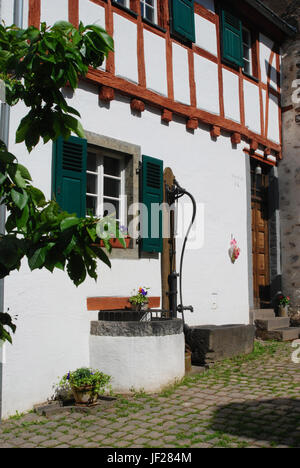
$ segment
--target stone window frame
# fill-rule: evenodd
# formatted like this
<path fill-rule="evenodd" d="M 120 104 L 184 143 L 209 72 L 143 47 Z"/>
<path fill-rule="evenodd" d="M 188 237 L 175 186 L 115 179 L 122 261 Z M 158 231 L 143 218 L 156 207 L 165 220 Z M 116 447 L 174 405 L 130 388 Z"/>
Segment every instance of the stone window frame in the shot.
<path fill-rule="evenodd" d="M 132 203 L 137 204 L 139 203 L 139 166 L 141 158 L 141 148 L 140 146 L 95 133 L 85 130 L 85 134 L 88 144 L 111 151 L 118 153 L 120 155 L 124 156 L 124 160 L 127 161 L 125 165 L 125 191 L 127 195 L 127 209 Z M 109 257 L 112 259 L 139 259 L 140 257 L 137 239 L 131 239 L 130 245 L 128 249 L 113 249 Z M 131 222 L 138 213 L 134 215 L 127 215 L 127 225 Z"/>

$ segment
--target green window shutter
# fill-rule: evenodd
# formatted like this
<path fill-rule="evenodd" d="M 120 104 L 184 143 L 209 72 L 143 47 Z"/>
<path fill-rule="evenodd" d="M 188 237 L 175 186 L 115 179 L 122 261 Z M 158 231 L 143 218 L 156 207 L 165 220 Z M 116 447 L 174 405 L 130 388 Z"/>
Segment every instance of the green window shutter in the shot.
<path fill-rule="evenodd" d="M 56 200 L 64 211 L 72 214 L 75 213 L 79 217 L 85 217 L 86 213 L 86 172 L 87 150 L 87 140 L 76 137 L 70 137 L 68 141 L 60 137 L 53 145 L 53 193 Z"/>
<path fill-rule="evenodd" d="M 159 206 L 163 203 L 163 161 L 147 156 L 143 156 L 142 162 L 141 191 L 143 207 L 141 211 L 141 251 L 153 253 L 157 252 L 162 252 L 162 213 Z"/>
<path fill-rule="evenodd" d="M 195 30 L 194 7 L 194 0 L 172 0 L 172 33 L 195 43 Z"/>
<path fill-rule="evenodd" d="M 228 61 L 237 65 L 243 67 L 243 43 L 242 26 L 242 22 L 230 12 L 226 10 L 222 10 L 222 30 L 223 52 L 223 58 Z"/>

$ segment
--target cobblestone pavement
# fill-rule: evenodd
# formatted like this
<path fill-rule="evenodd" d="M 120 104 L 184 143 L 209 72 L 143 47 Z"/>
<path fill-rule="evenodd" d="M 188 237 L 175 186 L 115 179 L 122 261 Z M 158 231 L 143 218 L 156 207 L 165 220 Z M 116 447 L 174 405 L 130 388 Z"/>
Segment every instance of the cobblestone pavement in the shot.
<path fill-rule="evenodd" d="M 116 447 L 200 448 L 225 447 L 237 448 L 264 447 L 300 447 L 300 364 L 293 364 L 291 360 L 292 344 L 266 344 L 256 343 L 256 350 L 251 356 L 238 358 L 218 364 L 203 374 L 186 378 L 182 383 L 167 389 L 160 395 L 151 396 L 138 392 L 129 397 L 119 397 L 116 401 L 107 403 L 90 410 L 88 414 L 77 412 L 66 412 L 54 415 L 47 418 L 31 413 L 2 422 L 0 426 L 0 448 L 17 447 L 21 448 L 52 447 L 60 448 L 77 447 L 91 448 Z"/>

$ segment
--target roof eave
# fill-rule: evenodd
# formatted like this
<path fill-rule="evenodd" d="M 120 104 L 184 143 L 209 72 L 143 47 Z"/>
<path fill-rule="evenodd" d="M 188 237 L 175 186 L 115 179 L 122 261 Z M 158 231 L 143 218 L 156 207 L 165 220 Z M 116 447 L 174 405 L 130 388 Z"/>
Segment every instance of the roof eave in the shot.
<path fill-rule="evenodd" d="M 286 35 L 290 37 L 294 37 L 297 33 L 297 29 L 284 20 L 278 15 L 265 5 L 259 0 L 245 0 L 246 2 L 252 6 L 268 19 L 282 31 Z"/>

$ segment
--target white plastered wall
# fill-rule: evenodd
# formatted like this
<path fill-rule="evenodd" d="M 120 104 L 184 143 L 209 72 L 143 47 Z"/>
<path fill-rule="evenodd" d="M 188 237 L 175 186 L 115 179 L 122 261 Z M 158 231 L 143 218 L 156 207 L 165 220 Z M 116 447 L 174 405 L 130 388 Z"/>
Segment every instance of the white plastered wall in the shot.
<path fill-rule="evenodd" d="M 84 25 L 92 24 L 96 24 L 104 28 L 105 28 L 105 8 L 100 5 L 95 3 L 90 0 L 79 0 L 79 20 L 82 21 Z"/>
<path fill-rule="evenodd" d="M 180 102 L 186 104 L 190 105 L 190 88 L 189 77 L 188 54 L 187 49 L 177 44 L 173 43 L 172 45 L 173 57 L 173 69 L 174 91 L 174 96 L 175 100 Z"/>
<path fill-rule="evenodd" d="M 166 58 L 166 43 L 165 39 L 161 37 L 146 30 L 144 30 L 144 49 L 145 59 L 146 81 L 147 88 L 158 93 L 162 95 L 167 95 L 167 81 Z"/>
<path fill-rule="evenodd" d="M 217 34 L 216 25 L 210 21 L 195 13 L 195 27 L 196 41 L 196 45 L 205 50 L 216 56 L 218 55 L 217 42 Z"/>
<path fill-rule="evenodd" d="M 52 26 L 56 21 L 61 20 L 68 21 L 68 0 L 41 0 L 41 22 L 46 22 L 48 26 Z"/>
<path fill-rule="evenodd" d="M 259 134 L 261 133 L 260 108 L 260 103 L 259 88 L 256 84 L 251 82 L 247 80 L 244 80 L 244 96 L 245 118 L 245 123 L 248 128 L 252 131 Z"/>
<path fill-rule="evenodd" d="M 236 148 L 232 147 L 230 135 L 223 134 L 216 143 L 210 137 L 209 128 L 201 127 L 193 133 L 186 131 L 185 121 L 175 117 L 169 126 L 161 124 L 161 111 L 147 108 L 140 118 L 131 114 L 129 98 L 118 96 L 108 108 L 98 106 L 98 87 L 86 84 L 79 87 L 70 103 L 81 112 L 83 125 L 86 130 L 141 146 L 142 153 L 162 159 L 165 167 L 171 166 L 179 182 L 195 196 L 201 213 L 205 214 L 195 228 L 201 242 L 188 249 L 185 257 L 183 279 L 184 303 L 194 305 L 195 314 L 186 313 L 186 321 L 190 324 L 211 324 L 248 323 L 249 311 L 247 240 L 247 217 L 246 162 L 242 144 Z M 93 296 L 127 296 L 133 289 L 142 284 L 150 287 L 152 295 L 160 296 L 160 261 L 155 259 L 113 260 L 111 270 L 100 264 L 98 283 L 89 279 L 77 289 L 64 273 L 58 270 L 53 274 L 46 271 L 30 272 L 25 261 L 20 271 L 13 273 L 5 280 L 5 307 L 14 315 L 18 315 L 18 327 L 13 346 L 6 345 L 6 363 L 3 370 L 3 416 L 8 416 L 18 411 L 30 410 L 33 404 L 46 400 L 52 393 L 52 385 L 67 371 L 83 365 L 89 365 L 89 321 L 97 318 L 97 313 L 86 311 L 86 298 Z M 52 145 L 40 146 L 28 156 L 23 145 L 14 145 L 12 136 L 11 151 L 30 169 L 35 184 L 51 197 L 51 175 Z M 228 252 L 231 235 L 236 237 L 241 249 L 241 255 L 235 266 L 231 263 Z M 24 114 L 25 109 L 20 104 L 12 111 L 11 136 L 15 133 L 18 121 Z M 182 240 L 178 240 L 177 252 L 181 251 Z"/>
<path fill-rule="evenodd" d="M 195 81 L 196 87 L 196 93 L 197 107 L 215 114 L 219 114 L 220 110 L 219 105 L 219 93 L 218 70 L 218 65 L 210 60 L 207 59 L 196 54 L 194 54 Z"/>
<path fill-rule="evenodd" d="M 113 17 L 114 19 L 114 32 L 115 64 L 116 75 L 122 77 L 135 83 L 138 83 L 138 74 L 137 51 L 137 25 L 133 22 L 126 19 L 118 14 L 114 13 Z"/>
<path fill-rule="evenodd" d="M 268 129 L 268 138 L 276 143 L 280 144 L 280 135 L 279 114 L 279 107 L 278 98 L 272 94 L 270 92 L 269 97 L 269 108 Z"/>
<path fill-rule="evenodd" d="M 223 69 L 223 93 L 224 105 L 225 117 L 234 121 L 240 122 L 240 109 L 239 86 L 239 76 L 225 69 Z"/>

